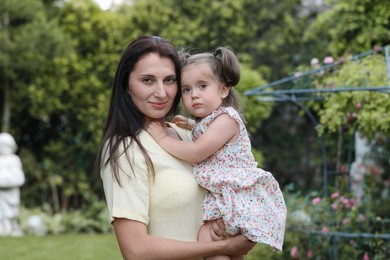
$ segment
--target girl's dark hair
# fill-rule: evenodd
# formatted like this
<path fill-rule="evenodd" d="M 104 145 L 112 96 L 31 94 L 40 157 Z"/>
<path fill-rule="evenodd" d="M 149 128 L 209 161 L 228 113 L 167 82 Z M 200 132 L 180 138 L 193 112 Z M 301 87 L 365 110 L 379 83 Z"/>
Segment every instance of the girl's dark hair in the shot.
<path fill-rule="evenodd" d="M 176 48 L 167 40 L 157 36 L 141 36 L 129 44 L 122 54 L 118 65 L 113 84 L 109 111 L 105 127 L 95 163 L 95 169 L 99 172 L 109 164 L 112 169 L 116 179 L 119 183 L 119 170 L 120 166 L 118 160 L 120 156 L 118 148 L 122 144 L 129 164 L 132 170 L 132 164 L 126 151 L 132 142 L 136 143 L 142 152 L 150 172 L 154 173 L 153 163 L 139 139 L 138 135 L 144 126 L 144 114 L 140 112 L 133 102 L 128 92 L 128 82 L 130 74 L 139 60 L 145 55 L 151 53 L 156 53 L 162 57 L 169 58 L 174 64 L 178 87 L 180 84 L 180 62 Z M 177 110 L 180 99 L 180 91 L 178 91 L 168 115 L 174 114 Z"/>

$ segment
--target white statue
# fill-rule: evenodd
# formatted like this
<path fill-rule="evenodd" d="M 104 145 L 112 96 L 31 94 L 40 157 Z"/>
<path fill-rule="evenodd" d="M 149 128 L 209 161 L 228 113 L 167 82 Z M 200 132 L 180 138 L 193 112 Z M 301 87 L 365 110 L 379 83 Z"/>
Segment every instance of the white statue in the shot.
<path fill-rule="evenodd" d="M 364 178 L 366 173 L 369 172 L 369 167 L 374 164 L 370 157 L 373 145 L 373 142 L 371 142 L 363 135 L 356 131 L 355 136 L 355 161 L 351 164 L 351 168 L 350 172 L 351 176 L 351 190 L 357 203 L 360 204 L 363 198 L 364 194 Z"/>
<path fill-rule="evenodd" d="M 21 236 L 22 232 L 18 224 L 17 218 L 19 214 L 20 198 L 20 187 L 25 183 L 25 178 L 20 158 L 15 153 L 17 150 L 17 145 L 14 139 L 10 134 L 4 132 L 0 134 L 0 236 Z"/>

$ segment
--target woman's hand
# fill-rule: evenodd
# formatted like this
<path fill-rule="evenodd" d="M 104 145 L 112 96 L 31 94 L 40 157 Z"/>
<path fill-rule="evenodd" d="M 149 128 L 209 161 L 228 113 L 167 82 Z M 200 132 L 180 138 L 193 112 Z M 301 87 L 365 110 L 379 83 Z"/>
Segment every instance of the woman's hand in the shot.
<path fill-rule="evenodd" d="M 182 128 L 184 128 L 190 130 L 194 127 L 195 123 L 195 121 L 194 120 L 187 117 L 185 117 L 181 115 L 177 115 L 173 117 L 171 121 L 178 126 Z"/>

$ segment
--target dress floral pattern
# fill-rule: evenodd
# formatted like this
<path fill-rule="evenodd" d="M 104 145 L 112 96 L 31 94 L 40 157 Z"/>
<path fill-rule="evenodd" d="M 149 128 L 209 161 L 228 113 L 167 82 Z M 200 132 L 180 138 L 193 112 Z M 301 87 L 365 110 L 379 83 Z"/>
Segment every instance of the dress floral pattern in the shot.
<path fill-rule="evenodd" d="M 241 119 L 239 114 L 233 107 L 221 107 L 208 116 L 197 122 L 192 131 L 192 137 L 195 141 L 205 132 L 210 124 L 221 114 L 227 114 L 240 124 L 240 133 L 236 142 L 226 144 L 215 153 L 203 161 L 194 163 L 194 174 L 196 179 L 201 186 L 208 190 L 205 196 L 203 207 L 204 212 L 203 221 L 223 218 L 228 234 L 234 235 L 240 232 L 249 239 L 255 242 L 268 244 L 278 250 L 282 250 L 287 212 L 284 199 L 278 183 L 270 172 L 257 168 L 257 164 L 251 151 L 251 143 L 244 123 Z"/>

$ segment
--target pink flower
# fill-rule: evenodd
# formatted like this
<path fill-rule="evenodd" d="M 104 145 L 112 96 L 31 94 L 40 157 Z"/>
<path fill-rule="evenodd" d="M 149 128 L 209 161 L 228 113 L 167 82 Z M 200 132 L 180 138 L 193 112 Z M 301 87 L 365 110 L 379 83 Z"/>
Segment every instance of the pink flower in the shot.
<path fill-rule="evenodd" d="M 312 258 L 313 256 L 313 254 L 312 250 L 308 250 L 307 255 L 308 258 Z"/>
<path fill-rule="evenodd" d="M 294 77 L 298 78 L 302 76 L 302 72 L 296 72 L 295 74 L 294 72 Z"/>
<path fill-rule="evenodd" d="M 341 173 L 343 173 L 347 172 L 347 166 L 344 165 L 340 165 L 340 168 L 339 169 Z"/>
<path fill-rule="evenodd" d="M 344 218 L 342 221 L 343 225 L 348 225 L 350 223 L 350 219 L 348 218 Z"/>
<path fill-rule="evenodd" d="M 379 167 L 373 166 L 375 167 L 371 167 L 373 168 L 371 169 L 373 174 L 377 177 L 380 177 L 381 175 L 381 169 Z"/>
<path fill-rule="evenodd" d="M 342 196 L 340 199 L 340 201 L 343 202 L 341 203 L 345 205 L 349 203 L 349 200 L 346 198 Z"/>
<path fill-rule="evenodd" d="M 361 222 L 365 222 L 366 220 L 366 218 L 363 214 L 359 213 L 358 216 L 359 221 Z"/>
<path fill-rule="evenodd" d="M 312 204 L 315 205 L 319 204 L 321 202 L 321 198 L 320 197 L 316 197 L 312 200 Z"/>
<path fill-rule="evenodd" d="M 338 207 L 338 203 L 336 202 L 334 202 L 331 206 L 331 208 L 335 211 L 336 211 Z"/>
<path fill-rule="evenodd" d="M 327 64 L 332 64 L 334 61 L 333 57 L 329 56 L 328 56 L 324 58 L 324 63 Z"/>
<path fill-rule="evenodd" d="M 324 233 L 328 233 L 330 231 L 329 228 L 330 227 L 324 226 L 322 229 L 323 234 Z"/>
<path fill-rule="evenodd" d="M 366 252 L 363 257 L 363 260 L 370 260 L 368 253 Z"/>
<path fill-rule="evenodd" d="M 319 64 L 319 59 L 315 57 L 313 58 L 312 58 L 310 62 L 311 66 L 315 66 Z"/>
<path fill-rule="evenodd" d="M 355 203 L 356 202 L 352 199 L 349 199 L 342 196 L 341 198 L 340 196 L 340 200 L 342 204 L 343 204 L 345 209 L 350 209 Z"/>
<path fill-rule="evenodd" d="M 298 258 L 298 247 L 296 246 L 294 246 L 291 248 L 290 255 L 292 258 Z"/>
<path fill-rule="evenodd" d="M 356 110 L 357 109 L 360 109 L 362 107 L 362 103 L 361 102 L 357 102 L 355 105 Z"/>
<path fill-rule="evenodd" d="M 331 198 L 334 199 L 338 198 L 340 196 L 340 192 L 335 192 L 331 194 Z"/>

